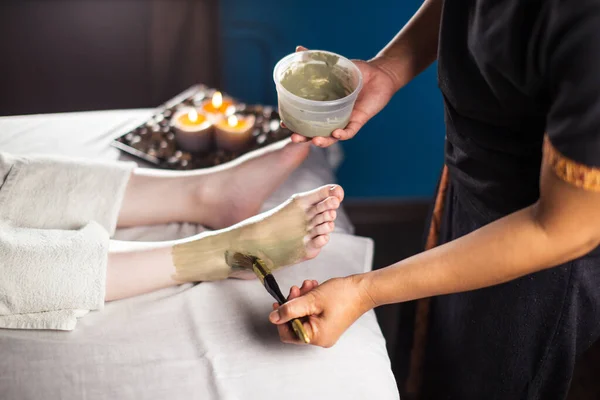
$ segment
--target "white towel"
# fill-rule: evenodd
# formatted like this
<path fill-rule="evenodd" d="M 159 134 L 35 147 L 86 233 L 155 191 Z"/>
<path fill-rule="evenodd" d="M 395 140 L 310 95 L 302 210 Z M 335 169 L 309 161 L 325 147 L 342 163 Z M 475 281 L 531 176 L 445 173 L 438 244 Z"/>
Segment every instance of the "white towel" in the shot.
<path fill-rule="evenodd" d="M 119 211 L 129 177 L 135 163 L 110 163 L 73 160 L 54 157 L 15 157 L 0 153 L 0 327 L 18 329 L 49 329 L 72 330 L 78 318 L 93 310 L 102 308 L 104 303 L 106 266 L 109 238 L 114 232 Z"/>

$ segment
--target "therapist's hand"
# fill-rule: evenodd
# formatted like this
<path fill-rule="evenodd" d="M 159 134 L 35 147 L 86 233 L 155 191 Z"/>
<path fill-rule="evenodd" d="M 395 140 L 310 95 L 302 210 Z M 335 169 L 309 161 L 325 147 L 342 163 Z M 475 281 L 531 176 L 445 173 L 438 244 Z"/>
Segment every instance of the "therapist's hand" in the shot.
<path fill-rule="evenodd" d="M 289 301 L 280 307 L 277 303 L 273 304 L 274 311 L 269 316 L 270 321 L 277 325 L 281 340 L 287 343 L 302 344 L 295 335 L 293 331 L 286 322 L 296 318 L 303 318 L 305 328 L 310 339 L 310 344 L 325 347 L 330 347 L 334 345 L 345 331 L 363 314 L 375 306 L 372 300 L 361 287 L 357 275 L 341 278 L 335 278 L 327 281 L 320 285 L 315 281 L 304 281 L 302 287 L 291 287 Z"/>
<path fill-rule="evenodd" d="M 312 143 L 321 147 L 327 147 L 333 144 L 339 140 L 347 140 L 353 138 L 363 125 L 385 107 L 400 86 L 397 82 L 396 75 L 384 67 L 385 62 L 381 57 L 370 61 L 353 60 L 362 73 L 363 79 L 363 87 L 358 96 L 348 124 L 345 129 L 338 129 L 332 132 L 332 137 L 320 137 L 312 138 Z M 296 133 L 292 135 L 292 141 L 297 143 L 309 141 L 310 139 Z M 308 49 L 301 46 L 297 46 L 296 51 L 304 51 Z"/>

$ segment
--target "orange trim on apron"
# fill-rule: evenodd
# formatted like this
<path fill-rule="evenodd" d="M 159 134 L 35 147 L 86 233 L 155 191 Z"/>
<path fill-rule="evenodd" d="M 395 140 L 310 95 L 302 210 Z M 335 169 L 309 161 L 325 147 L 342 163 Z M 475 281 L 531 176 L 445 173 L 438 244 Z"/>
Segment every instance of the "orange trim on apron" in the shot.
<path fill-rule="evenodd" d="M 544 138 L 543 152 L 544 162 L 549 165 L 558 177 L 564 181 L 579 188 L 589 191 L 600 192 L 600 168 L 587 166 L 571 159 L 565 156 L 554 147 L 547 135 Z"/>

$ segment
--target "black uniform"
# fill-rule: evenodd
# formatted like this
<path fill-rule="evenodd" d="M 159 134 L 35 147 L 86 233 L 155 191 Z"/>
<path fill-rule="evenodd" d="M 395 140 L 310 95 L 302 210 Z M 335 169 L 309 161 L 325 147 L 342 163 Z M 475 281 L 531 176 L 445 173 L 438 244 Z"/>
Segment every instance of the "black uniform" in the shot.
<path fill-rule="evenodd" d="M 600 0 L 495 0 L 445 0 L 439 46 L 439 85 L 444 96 L 447 129 L 446 162 L 450 177 L 441 236 L 442 243 L 453 240 L 506 215 L 535 203 L 539 197 L 539 179 L 541 162 L 550 162 L 558 177 L 584 190 L 600 191 Z M 588 348 L 600 335 L 600 251 L 596 250 L 586 256 L 555 268 L 536 273 L 502 285 L 465 293 L 436 297 L 432 302 L 423 388 L 426 398 L 467 400 L 518 399 L 564 399 L 567 393 L 576 357 Z M 544 146 L 548 156 L 541 160 Z"/>

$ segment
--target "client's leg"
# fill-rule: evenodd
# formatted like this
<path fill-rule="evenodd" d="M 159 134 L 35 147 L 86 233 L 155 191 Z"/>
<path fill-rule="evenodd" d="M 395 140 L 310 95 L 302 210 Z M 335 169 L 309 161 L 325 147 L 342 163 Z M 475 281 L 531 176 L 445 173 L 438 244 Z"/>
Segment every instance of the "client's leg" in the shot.
<path fill-rule="evenodd" d="M 310 151 L 309 146 L 282 142 L 279 146 L 266 153 L 224 168 L 216 168 L 209 171 L 164 171 L 148 169 L 136 169 L 128 184 L 118 220 L 119 227 L 177 222 L 197 222 L 215 229 L 223 228 L 256 214 L 266 199 L 302 162 Z"/>
<path fill-rule="evenodd" d="M 185 282 L 189 282 L 224 279 L 230 277 L 248 278 L 253 276 L 252 271 L 232 268 L 225 261 L 225 251 L 232 251 L 255 255 L 263 258 L 272 269 L 292 264 L 315 257 L 329 240 L 329 235 L 333 230 L 336 211 L 344 197 L 342 187 L 335 185 L 321 187 L 313 191 L 296 195 L 275 209 L 259 215 L 226 229 L 205 233 L 182 240 L 161 243 L 111 242 L 107 273 L 106 294 L 107 301 L 128 297 Z"/>

